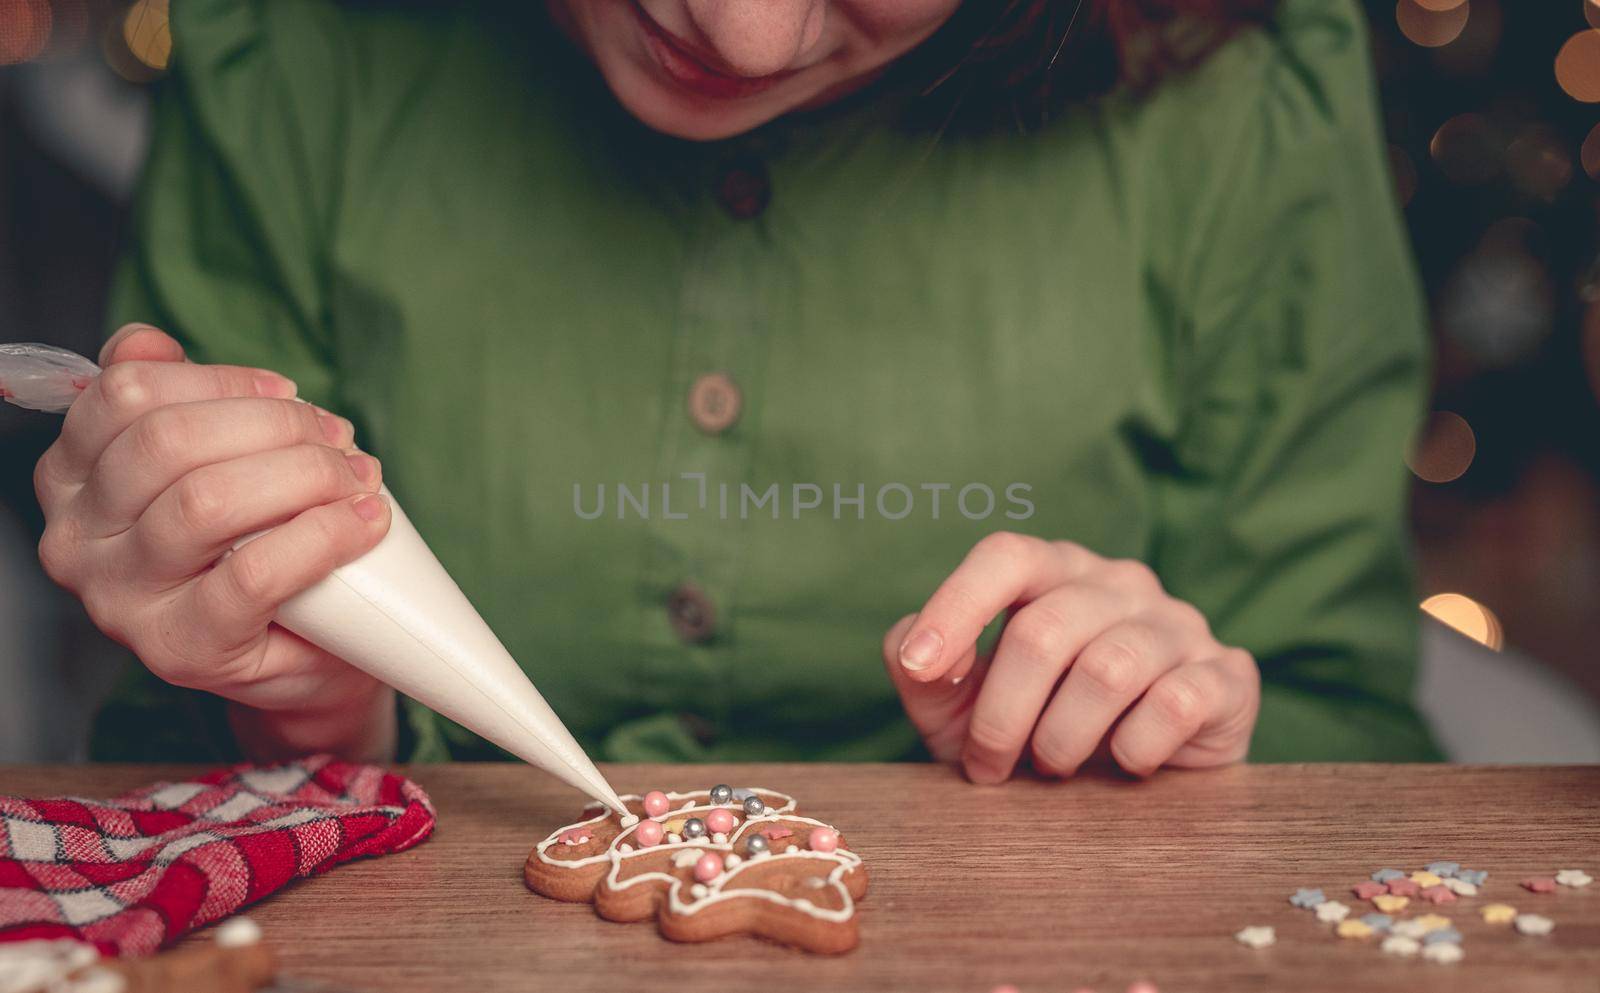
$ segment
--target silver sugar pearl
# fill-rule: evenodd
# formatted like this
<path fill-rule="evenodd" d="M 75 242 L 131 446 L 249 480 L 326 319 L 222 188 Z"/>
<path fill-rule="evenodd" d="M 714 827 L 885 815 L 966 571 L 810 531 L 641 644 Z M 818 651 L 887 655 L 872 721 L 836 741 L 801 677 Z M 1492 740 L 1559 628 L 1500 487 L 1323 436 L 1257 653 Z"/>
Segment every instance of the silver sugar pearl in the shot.
<path fill-rule="evenodd" d="M 719 784 L 712 787 L 709 793 L 710 802 L 715 805 L 723 805 L 730 804 L 733 799 L 733 791 L 732 787 L 726 784 Z"/>
<path fill-rule="evenodd" d="M 690 818 L 685 821 L 682 831 L 682 835 L 686 840 L 700 838 L 706 836 L 707 832 L 707 827 L 704 821 L 700 818 Z"/>
<path fill-rule="evenodd" d="M 757 796 L 752 796 L 744 800 L 743 809 L 746 815 L 752 817 L 762 815 L 766 809 L 764 802 Z"/>
<path fill-rule="evenodd" d="M 746 852 L 748 856 L 753 857 L 769 851 L 770 846 L 767 838 L 759 834 L 751 834 L 746 841 Z"/>

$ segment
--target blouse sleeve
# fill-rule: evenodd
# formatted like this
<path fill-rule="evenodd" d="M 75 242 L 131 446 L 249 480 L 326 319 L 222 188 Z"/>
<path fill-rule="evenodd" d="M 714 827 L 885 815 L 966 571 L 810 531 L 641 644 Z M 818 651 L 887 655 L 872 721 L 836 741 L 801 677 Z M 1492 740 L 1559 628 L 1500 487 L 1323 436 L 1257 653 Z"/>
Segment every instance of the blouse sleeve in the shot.
<path fill-rule="evenodd" d="M 159 326 L 182 341 L 193 361 L 255 365 L 276 370 L 297 381 L 302 396 L 320 403 L 334 403 L 334 349 L 326 314 L 323 252 L 337 197 L 342 102 L 330 91 L 341 79 L 330 51 L 333 25 L 318 25 L 319 4 L 187 0 L 172 7 L 173 61 L 170 75 L 156 87 L 152 143 L 110 304 L 110 327 L 137 320 Z M 230 760 L 238 755 L 216 698 L 164 684 L 141 666 L 131 665 L 101 709 L 93 730 L 91 755 L 127 761 Z M 284 64 L 284 52 L 294 52 L 295 65 Z"/>
<path fill-rule="evenodd" d="M 1220 136 L 1230 159 L 1208 185 L 1174 282 L 1178 428 L 1157 486 L 1158 527 L 1152 559 L 1171 593 L 1203 609 L 1221 641 L 1249 649 L 1261 665 L 1264 700 L 1250 755 L 1255 760 L 1418 760 L 1438 757 L 1428 731 L 1412 705 L 1419 625 L 1406 526 L 1408 476 L 1402 454 L 1423 407 L 1426 378 L 1425 317 L 1408 245 L 1393 199 L 1362 32 L 1347 19 L 1318 20 L 1317 11 L 1348 6 L 1317 1 L 1290 4 L 1306 20 L 1255 40 L 1267 48 L 1255 106 L 1235 117 L 1237 133 Z"/>

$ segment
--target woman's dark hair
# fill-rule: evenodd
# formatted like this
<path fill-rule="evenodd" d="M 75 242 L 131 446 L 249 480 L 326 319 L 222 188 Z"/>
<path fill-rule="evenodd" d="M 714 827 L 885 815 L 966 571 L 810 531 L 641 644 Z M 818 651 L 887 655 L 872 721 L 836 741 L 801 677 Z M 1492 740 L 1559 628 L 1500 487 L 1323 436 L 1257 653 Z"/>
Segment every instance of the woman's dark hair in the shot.
<path fill-rule="evenodd" d="M 943 65 L 928 88 L 928 101 L 946 121 L 973 124 L 1013 123 L 1023 127 L 1036 126 L 1072 102 L 1123 87 L 1145 91 L 1170 76 L 1193 67 L 1240 29 L 1269 22 L 1279 0 L 967 0 L 928 46 L 930 58 Z"/>

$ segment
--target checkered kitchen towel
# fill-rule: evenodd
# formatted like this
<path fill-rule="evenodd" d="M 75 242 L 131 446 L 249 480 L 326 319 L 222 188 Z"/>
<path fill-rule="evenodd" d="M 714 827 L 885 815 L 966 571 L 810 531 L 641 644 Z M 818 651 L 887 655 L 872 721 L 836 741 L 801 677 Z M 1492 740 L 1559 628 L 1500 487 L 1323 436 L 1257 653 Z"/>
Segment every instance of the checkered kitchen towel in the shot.
<path fill-rule="evenodd" d="M 187 782 L 160 783 L 113 800 L 0 798 L 0 941 L 60 937 L 88 940 L 108 955 L 148 954 L 193 929 L 229 915 L 297 878 L 308 877 L 354 858 L 404 850 L 427 838 L 435 822 L 433 807 L 421 788 L 380 768 L 344 763 L 321 756 L 274 767 L 239 766 Z"/>

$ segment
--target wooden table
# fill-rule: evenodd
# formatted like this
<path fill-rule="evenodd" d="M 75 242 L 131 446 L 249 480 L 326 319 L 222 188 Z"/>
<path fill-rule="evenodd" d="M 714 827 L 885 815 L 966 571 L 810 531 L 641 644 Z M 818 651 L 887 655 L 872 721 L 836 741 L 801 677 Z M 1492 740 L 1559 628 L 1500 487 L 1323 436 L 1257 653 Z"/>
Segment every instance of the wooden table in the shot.
<path fill-rule="evenodd" d="M 944 767 L 903 765 L 615 766 L 606 771 L 619 791 L 703 788 L 717 782 L 770 787 L 797 795 L 803 811 L 838 824 L 870 866 L 871 889 L 862 906 L 862 947 L 841 958 L 811 956 L 740 937 L 700 946 L 665 943 L 650 926 L 601 921 L 588 906 L 552 903 L 525 890 L 519 872 L 530 847 L 550 830 L 573 819 L 581 798 L 530 767 L 455 764 L 408 770 L 432 795 L 441 816 L 433 838 L 410 852 L 343 866 L 270 898 L 252 911 L 292 974 L 365 990 L 544 990 L 573 993 L 657 990 L 930 990 L 984 993 L 1005 982 L 1029 993 L 1087 988 L 1120 993 L 1135 979 L 1151 979 L 1165 993 L 1382 989 L 1529 992 L 1600 990 L 1600 885 L 1535 896 L 1516 885 L 1524 877 L 1579 866 L 1600 877 L 1600 767 L 1254 766 L 1199 773 L 1169 772 L 1143 783 L 1104 777 L 1059 784 L 1023 780 L 1000 787 L 974 787 Z M 1381 866 L 1414 869 L 1443 858 L 1491 872 L 1482 894 L 1442 908 L 1464 934 L 1465 961 L 1452 966 L 1380 954 L 1375 940 L 1342 940 L 1286 899 L 1298 886 L 1318 887 L 1365 912 L 1347 889 Z M 0 767 L 0 793 L 105 796 L 186 771 L 145 766 Z M 1537 939 L 1483 923 L 1476 908 L 1498 900 L 1554 918 L 1554 934 Z M 1279 944 L 1257 952 L 1230 937 L 1245 924 L 1273 924 Z"/>

